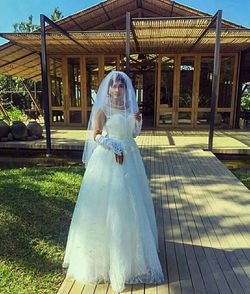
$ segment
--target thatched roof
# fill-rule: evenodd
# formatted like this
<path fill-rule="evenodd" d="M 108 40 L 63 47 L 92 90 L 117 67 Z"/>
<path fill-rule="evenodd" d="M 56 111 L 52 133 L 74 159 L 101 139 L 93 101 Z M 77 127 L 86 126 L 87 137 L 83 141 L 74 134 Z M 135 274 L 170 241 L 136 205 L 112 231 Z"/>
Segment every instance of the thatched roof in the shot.
<path fill-rule="evenodd" d="M 211 28 L 197 44 L 195 44 L 204 30 L 208 27 L 212 17 L 199 11 L 169 0 L 140 0 L 135 1 L 123 0 L 108 0 L 65 18 L 56 23 L 67 31 L 71 39 L 62 33 L 54 30 L 49 26 L 45 27 L 47 32 L 46 38 L 48 53 L 57 55 L 72 54 L 91 54 L 106 53 L 125 54 L 126 35 L 125 26 L 125 12 L 130 10 L 132 18 L 132 31 L 130 35 L 131 43 L 131 53 L 192 52 L 213 52 L 215 41 L 215 28 Z M 41 79 L 40 57 L 41 47 L 41 36 L 39 30 L 31 33 L 0 33 L 2 37 L 7 38 L 10 42 L 0 47 L 0 73 L 4 74 L 21 76 L 25 78 Z M 221 52 L 236 52 L 250 47 L 250 30 L 243 27 L 224 20 L 222 24 L 221 41 Z"/>

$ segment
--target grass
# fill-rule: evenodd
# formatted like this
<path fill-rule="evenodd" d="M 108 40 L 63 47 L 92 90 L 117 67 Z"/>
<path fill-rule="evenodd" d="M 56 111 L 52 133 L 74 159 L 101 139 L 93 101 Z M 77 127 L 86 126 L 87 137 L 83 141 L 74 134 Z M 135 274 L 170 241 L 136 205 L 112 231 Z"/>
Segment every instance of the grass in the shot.
<path fill-rule="evenodd" d="M 64 279 L 64 275 L 61 266 L 63 259 L 68 231 L 71 219 L 84 171 L 83 167 L 66 166 L 64 167 L 31 167 L 0 169 L 0 231 L 2 243 L 0 241 L 0 293 L 16 293 L 20 294 L 45 293 L 56 293 Z M 232 171 L 250 190 L 250 170 L 239 170 Z"/>
<path fill-rule="evenodd" d="M 250 170 L 248 169 L 238 169 L 236 170 L 232 170 L 232 171 L 237 178 L 250 190 Z"/>
<path fill-rule="evenodd" d="M 0 232 L 1 236 L 0 249 L 0 293 L 16 293 L 20 294 L 25 293 L 56 293 L 64 277 L 61 265 L 63 260 L 64 253 L 68 231 L 75 203 L 78 193 L 84 171 L 83 167 L 54 167 L 50 168 L 42 167 L 25 167 L 21 168 L 0 169 Z"/>

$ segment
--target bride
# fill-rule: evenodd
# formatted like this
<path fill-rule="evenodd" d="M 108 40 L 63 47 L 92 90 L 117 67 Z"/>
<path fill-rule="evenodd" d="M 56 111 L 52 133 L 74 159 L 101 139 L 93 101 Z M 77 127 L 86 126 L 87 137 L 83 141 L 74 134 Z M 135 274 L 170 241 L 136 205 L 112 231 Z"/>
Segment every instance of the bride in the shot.
<path fill-rule="evenodd" d="M 125 73 L 118 71 L 112 71 L 104 79 L 101 84 L 89 119 L 87 136 L 84 148 L 83 159 L 86 169 L 80 188 L 69 231 L 63 265 L 67 270 L 67 276 L 85 284 L 110 283 L 114 291 L 120 292 L 125 288 L 125 284 L 146 283 L 160 283 L 164 281 L 164 277 L 158 255 L 159 250 L 157 229 L 153 203 L 148 181 L 140 152 L 134 139 L 140 133 L 142 125 L 142 119 L 139 112 L 132 83 Z"/>

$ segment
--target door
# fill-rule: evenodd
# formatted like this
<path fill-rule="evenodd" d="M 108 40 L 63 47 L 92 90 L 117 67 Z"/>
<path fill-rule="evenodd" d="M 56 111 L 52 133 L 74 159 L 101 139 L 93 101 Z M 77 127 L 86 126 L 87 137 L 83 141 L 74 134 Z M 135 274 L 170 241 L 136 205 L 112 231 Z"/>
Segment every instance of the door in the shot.
<path fill-rule="evenodd" d="M 156 70 L 157 54 L 132 54 L 130 57 L 131 61 L 130 70 L 130 75 L 135 91 L 136 97 L 139 107 L 141 113 L 143 118 L 143 127 L 149 128 L 154 127 L 155 101 L 156 97 L 155 94 L 156 74 Z"/>
<path fill-rule="evenodd" d="M 188 126 L 193 126 L 194 124 L 195 113 L 194 100 L 195 78 L 194 80 L 195 74 L 195 56 L 181 56 L 178 58 L 179 62 L 177 64 L 177 70 L 178 70 L 176 78 L 177 83 L 176 84 L 176 99 L 175 103 L 176 107 L 175 108 L 176 115 L 175 125 L 183 127 Z"/>

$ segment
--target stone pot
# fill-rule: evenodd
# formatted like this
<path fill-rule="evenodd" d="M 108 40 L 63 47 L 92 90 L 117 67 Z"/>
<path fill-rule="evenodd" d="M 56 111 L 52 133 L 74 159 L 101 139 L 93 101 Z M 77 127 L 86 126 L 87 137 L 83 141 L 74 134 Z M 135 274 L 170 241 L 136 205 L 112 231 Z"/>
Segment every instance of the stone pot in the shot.
<path fill-rule="evenodd" d="M 30 136 L 34 136 L 40 138 L 42 137 L 43 128 L 42 127 L 39 123 L 35 121 L 31 121 L 27 126 L 28 131 L 28 135 Z"/>
<path fill-rule="evenodd" d="M 13 138 L 16 140 L 25 140 L 26 136 L 27 138 L 28 132 L 26 125 L 23 122 L 19 121 L 13 121 L 13 123 L 11 127 L 11 131 L 13 135 Z"/>
<path fill-rule="evenodd" d="M 1 118 L 0 123 L 0 138 L 7 137 L 8 137 L 8 133 L 10 132 L 10 128 L 8 124 L 3 120 Z"/>

